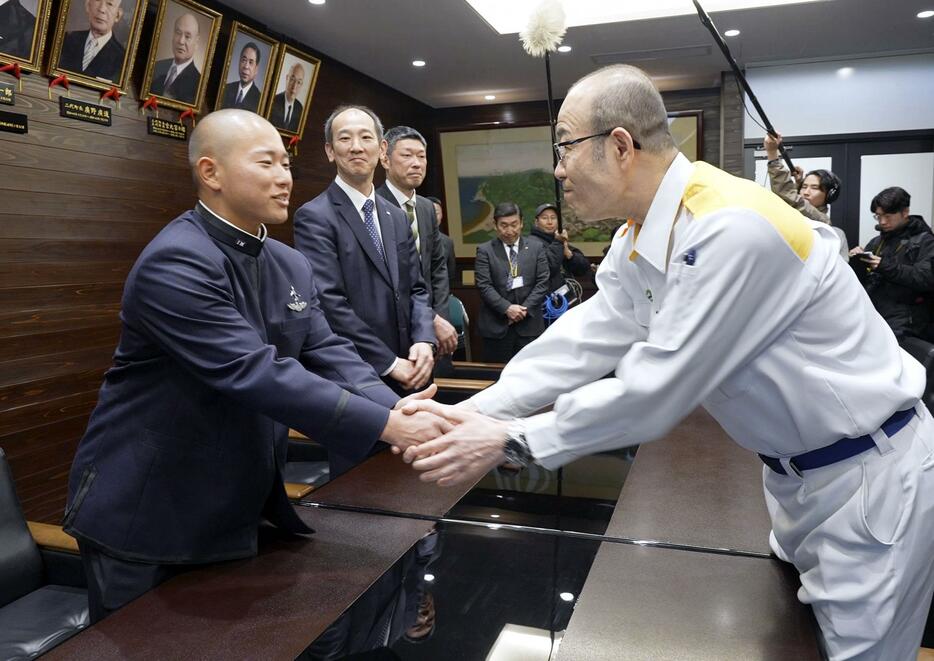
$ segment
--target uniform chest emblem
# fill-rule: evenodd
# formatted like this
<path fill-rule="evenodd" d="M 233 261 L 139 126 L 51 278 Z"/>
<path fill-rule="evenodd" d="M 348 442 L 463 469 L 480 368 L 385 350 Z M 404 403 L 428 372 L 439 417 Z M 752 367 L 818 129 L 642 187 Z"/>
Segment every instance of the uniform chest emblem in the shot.
<path fill-rule="evenodd" d="M 655 301 L 654 300 L 652 291 L 650 289 L 646 289 L 645 291 L 645 295 L 647 299 L 651 302 Z"/>
<path fill-rule="evenodd" d="M 301 296 L 298 294 L 293 285 L 291 286 L 290 295 L 293 300 L 286 305 L 291 310 L 295 312 L 300 312 L 304 310 L 307 306 L 307 302 L 301 300 Z"/>

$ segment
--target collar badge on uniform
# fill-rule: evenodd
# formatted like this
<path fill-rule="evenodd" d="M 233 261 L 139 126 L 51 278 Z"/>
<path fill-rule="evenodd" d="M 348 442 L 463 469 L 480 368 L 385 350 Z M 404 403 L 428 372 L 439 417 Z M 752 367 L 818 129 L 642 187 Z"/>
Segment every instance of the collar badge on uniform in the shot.
<path fill-rule="evenodd" d="M 289 309 L 295 312 L 300 312 L 304 310 L 307 306 L 307 302 L 301 300 L 301 296 L 297 292 L 294 287 L 292 284 L 290 294 L 292 301 L 286 305 Z"/>

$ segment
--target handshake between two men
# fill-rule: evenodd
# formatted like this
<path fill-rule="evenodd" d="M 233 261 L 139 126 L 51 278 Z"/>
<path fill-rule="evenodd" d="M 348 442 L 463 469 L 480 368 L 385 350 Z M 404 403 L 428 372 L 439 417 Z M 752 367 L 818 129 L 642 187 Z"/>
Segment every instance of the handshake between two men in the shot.
<path fill-rule="evenodd" d="M 506 462 L 504 451 L 507 435 L 514 421 L 493 419 L 478 412 L 468 401 L 454 406 L 441 404 L 431 399 L 437 393 L 437 386 L 433 384 L 425 390 L 401 399 L 391 412 L 381 439 L 391 445 L 393 454 L 402 454 L 404 461 L 423 473 L 419 479 L 428 482 L 435 482 L 440 486 L 454 486 L 479 479 L 493 468 Z"/>

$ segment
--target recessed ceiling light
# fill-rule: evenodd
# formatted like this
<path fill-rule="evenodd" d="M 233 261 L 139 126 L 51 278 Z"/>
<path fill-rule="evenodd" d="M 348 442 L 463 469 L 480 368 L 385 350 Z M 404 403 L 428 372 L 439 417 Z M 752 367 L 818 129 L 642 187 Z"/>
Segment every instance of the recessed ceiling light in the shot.
<path fill-rule="evenodd" d="M 926 10 L 919 12 L 917 15 L 918 18 L 925 19 L 934 16 L 934 10 Z"/>
<path fill-rule="evenodd" d="M 497 514 L 491 514 L 490 517 L 496 519 L 500 518 L 501 515 Z"/>
<path fill-rule="evenodd" d="M 559 596 L 562 600 L 566 602 L 570 602 L 574 600 L 575 596 L 573 593 L 567 592 L 563 592 L 559 594 Z"/>
<path fill-rule="evenodd" d="M 729 29 L 724 32 L 724 36 L 729 37 L 734 37 L 739 35 L 740 34 L 740 30 L 736 29 Z"/>
<path fill-rule="evenodd" d="M 489 101 L 490 100 L 495 100 L 495 95 L 489 94 L 484 96 L 484 99 Z"/>
<path fill-rule="evenodd" d="M 324 5 L 326 1 L 327 0 L 309 0 L 309 3 L 313 5 Z"/>
<path fill-rule="evenodd" d="M 566 52 L 570 52 L 573 48 L 569 45 L 562 45 L 557 48 L 558 53 L 559 52 L 566 53 Z"/>
<path fill-rule="evenodd" d="M 690 2 L 683 0 L 654 0 L 650 2 L 624 2 L 610 3 L 605 0 L 576 0 L 564 3 L 566 18 L 566 27 L 603 24 L 695 14 L 695 9 Z M 530 17 L 542 0 L 467 0 L 468 4 L 499 34 L 517 33 L 526 28 Z M 704 9 L 710 13 L 813 2 L 818 0 L 705 0 Z"/>
<path fill-rule="evenodd" d="M 423 60 L 419 60 L 417 59 L 412 61 L 412 66 L 418 67 L 422 67 L 426 66 L 426 62 Z"/>
<path fill-rule="evenodd" d="M 854 71 L 855 71 L 853 67 L 842 67 L 837 69 L 837 73 L 838 77 L 843 78 L 847 78 L 853 75 Z"/>
<path fill-rule="evenodd" d="M 433 574 L 427 573 L 426 572 L 423 577 L 426 582 L 432 582 L 435 580 L 435 576 Z"/>

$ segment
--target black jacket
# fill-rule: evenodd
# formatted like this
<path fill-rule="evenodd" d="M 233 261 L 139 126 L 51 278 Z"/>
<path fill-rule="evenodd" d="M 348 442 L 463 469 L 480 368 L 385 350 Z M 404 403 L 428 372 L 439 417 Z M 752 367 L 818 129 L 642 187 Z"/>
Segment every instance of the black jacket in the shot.
<path fill-rule="evenodd" d="M 881 257 L 880 266 L 872 273 L 859 258 L 850 262 L 867 291 L 876 309 L 891 327 L 897 337 L 909 336 L 924 337 L 926 327 L 930 320 L 930 307 L 934 293 L 934 234 L 921 216 L 911 215 L 905 225 L 892 232 L 883 232 L 869 241 L 865 249 Z"/>
<path fill-rule="evenodd" d="M 531 243 L 540 243 L 545 251 L 549 269 L 549 278 L 548 293 L 554 292 L 565 284 L 565 276 L 561 269 L 573 276 L 582 276 L 590 273 L 590 262 L 579 249 L 570 246 L 572 256 L 569 260 L 564 258 L 563 242 L 555 239 L 553 235 L 534 227 L 528 238 Z"/>

